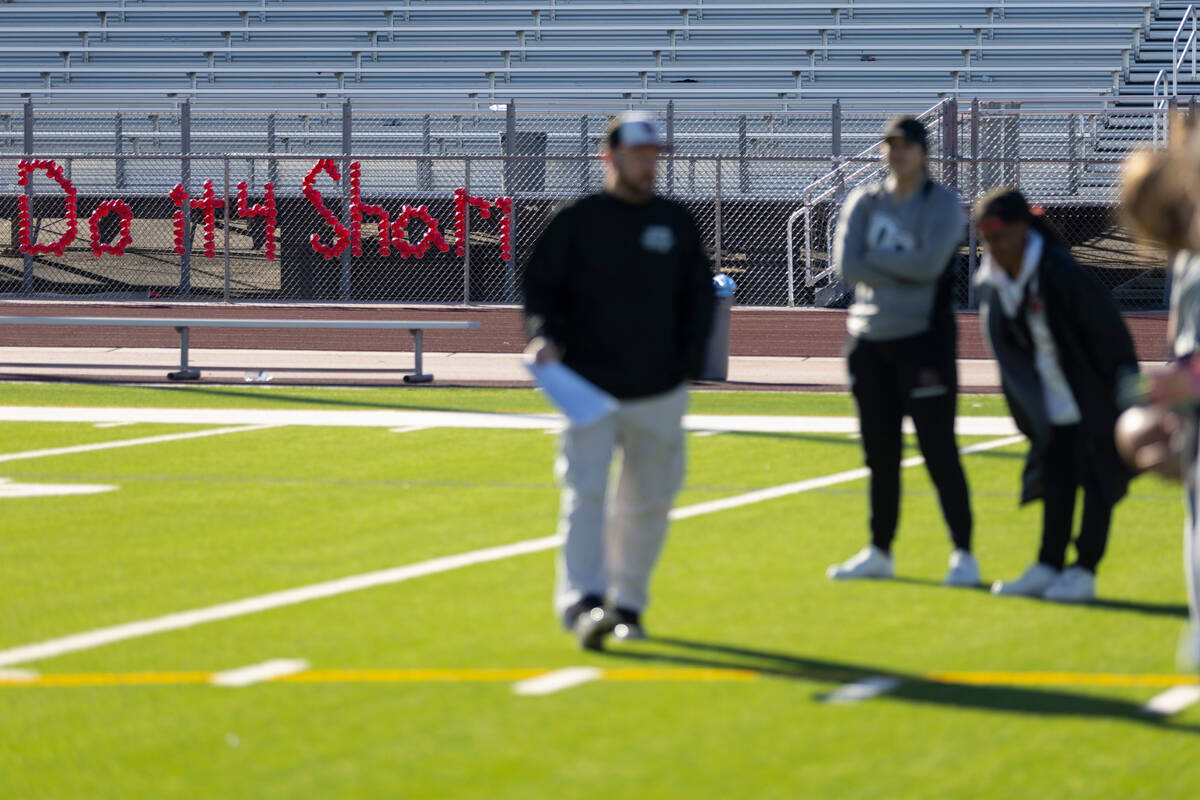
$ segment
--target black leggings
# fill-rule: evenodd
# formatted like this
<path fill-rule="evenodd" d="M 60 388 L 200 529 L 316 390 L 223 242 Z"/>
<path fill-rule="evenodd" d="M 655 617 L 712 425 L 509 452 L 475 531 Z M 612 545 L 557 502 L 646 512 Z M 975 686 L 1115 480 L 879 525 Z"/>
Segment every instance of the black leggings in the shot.
<path fill-rule="evenodd" d="M 1078 487 L 1084 488 L 1084 505 L 1080 530 L 1075 542 L 1078 556 L 1077 564 L 1094 572 L 1105 553 L 1113 505 L 1106 500 L 1092 462 L 1082 456 L 1080 425 L 1052 426 L 1050 439 L 1044 455 L 1043 535 L 1038 561 L 1056 569 L 1063 569 L 1071 536 Z"/>
<path fill-rule="evenodd" d="M 957 370 L 952 350 L 939 356 L 929 352 L 930 337 L 920 336 L 888 341 L 873 341 L 851 338 L 847 344 L 849 370 L 853 393 L 858 407 L 865 460 L 870 472 L 870 525 L 873 545 L 889 553 L 898 523 L 901 484 L 902 422 L 905 414 L 912 418 L 926 467 L 935 486 L 954 546 L 970 551 L 972 527 L 968 485 L 959 458 L 954 430 L 957 398 Z"/>

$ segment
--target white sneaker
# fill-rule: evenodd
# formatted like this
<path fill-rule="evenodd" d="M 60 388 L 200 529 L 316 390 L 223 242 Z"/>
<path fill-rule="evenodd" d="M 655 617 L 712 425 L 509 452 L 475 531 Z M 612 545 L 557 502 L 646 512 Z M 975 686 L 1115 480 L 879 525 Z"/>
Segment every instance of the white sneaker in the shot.
<path fill-rule="evenodd" d="M 1017 579 L 1010 581 L 996 581 L 991 588 L 991 593 L 1000 596 L 1012 596 L 1041 597 L 1060 575 L 1060 571 L 1040 562 L 1036 562 L 1032 565 Z"/>
<path fill-rule="evenodd" d="M 848 560 L 839 564 L 831 565 L 825 573 L 828 578 L 834 580 L 848 580 L 872 578 L 877 579 L 893 578 L 894 572 L 892 557 L 873 545 L 868 545 Z"/>
<path fill-rule="evenodd" d="M 1072 566 L 1063 571 L 1055 581 L 1046 590 L 1042 598 L 1055 602 L 1072 603 L 1086 603 L 1095 599 L 1095 575 L 1090 571 L 1080 566 Z"/>
<path fill-rule="evenodd" d="M 980 568 L 977 560 L 970 551 L 955 549 L 951 554 L 949 560 L 949 569 L 944 580 L 945 585 L 955 587 L 977 587 L 981 582 Z"/>

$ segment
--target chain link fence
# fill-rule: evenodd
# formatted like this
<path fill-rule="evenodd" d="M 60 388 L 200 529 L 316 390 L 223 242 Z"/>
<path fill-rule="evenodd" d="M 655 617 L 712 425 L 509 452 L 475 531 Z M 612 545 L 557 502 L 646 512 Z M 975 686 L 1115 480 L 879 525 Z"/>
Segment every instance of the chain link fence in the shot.
<path fill-rule="evenodd" d="M 510 103 L 473 113 L 406 115 L 329 111 L 217 112 L 182 107 L 151 113 L 34 111 L 0 118 L 0 297 L 168 298 L 243 301 L 518 303 L 521 270 L 554 210 L 600 187 L 605 168 L 597 155 L 608 123 L 605 114 L 518 114 Z M 676 113 L 669 107 L 661 120 L 675 146 L 660 164 L 659 192 L 686 204 L 696 218 L 717 270 L 735 277 L 740 304 L 770 306 L 843 305 L 849 300 L 830 269 L 829 250 L 840 204 L 854 186 L 883 177 L 877 138 L 889 114 L 834 106 L 825 111 L 773 109 L 762 114 Z M 967 205 L 993 186 L 1016 185 L 1041 206 L 1083 263 L 1096 270 L 1127 309 L 1163 306 L 1162 255 L 1135 245 L 1114 216 L 1115 189 L 1124 153 L 1153 137 L 1154 112 L 1098 107 L 1075 111 L 1027 109 L 1016 103 L 974 103 L 966 107 L 945 99 L 920 114 L 930 131 L 930 175 L 954 187 Z M 970 279 L 981 257 L 972 232 L 965 230 L 960 260 L 959 303 L 974 303 Z M 76 192 L 75 223 L 71 225 L 64 187 Z"/>

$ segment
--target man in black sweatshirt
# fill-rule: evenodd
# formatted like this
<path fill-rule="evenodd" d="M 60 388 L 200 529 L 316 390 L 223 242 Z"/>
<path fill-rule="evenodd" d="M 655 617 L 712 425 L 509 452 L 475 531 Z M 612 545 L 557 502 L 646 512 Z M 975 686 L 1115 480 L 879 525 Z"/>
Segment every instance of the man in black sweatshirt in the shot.
<path fill-rule="evenodd" d="M 648 583 L 665 539 L 668 513 L 682 481 L 684 465 L 682 418 L 688 402 L 687 380 L 699 374 L 712 321 L 713 295 L 710 266 L 695 222 L 684 206 L 654 195 L 657 158 L 666 147 L 656 124 L 646 116 L 628 113 L 610 123 L 604 157 L 608 167 L 603 191 L 583 198 L 557 214 L 539 240 L 524 275 L 526 328 L 539 364 L 558 360 L 618 400 L 614 412 L 588 425 L 570 424 L 562 436 L 555 472 L 563 487 L 559 531 L 566 539 L 558 561 L 555 607 L 565 626 L 574 632 L 585 649 L 600 649 L 609 632 L 620 638 L 645 638 L 640 616 L 648 601 Z M 621 474 L 609 514 L 605 508 L 610 461 L 616 448 L 621 448 Z"/>

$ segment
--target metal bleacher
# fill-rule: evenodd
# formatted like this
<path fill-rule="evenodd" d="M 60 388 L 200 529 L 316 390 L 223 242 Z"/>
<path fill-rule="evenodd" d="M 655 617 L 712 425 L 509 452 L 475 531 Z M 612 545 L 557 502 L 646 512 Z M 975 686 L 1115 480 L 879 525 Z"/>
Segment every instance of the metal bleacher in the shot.
<path fill-rule="evenodd" d="M 988 98 L 1117 96 L 1161 5 L 1158 1 L 1068 0 L 1053 5 L 1027 0 L 913 0 L 909 2 L 742 2 L 689 0 L 675 3 L 584 0 L 481 0 L 477 2 L 333 2 L 329 0 L 260 0 L 256 2 L 73 2 L 36 0 L 0 4 L 0 97 L 66 104 L 118 99 L 128 102 L 185 98 L 246 104 L 374 97 L 398 102 L 512 99 L 539 102 L 568 99 L 738 101 L 833 99 L 878 96 L 925 99 L 947 93 Z"/>

